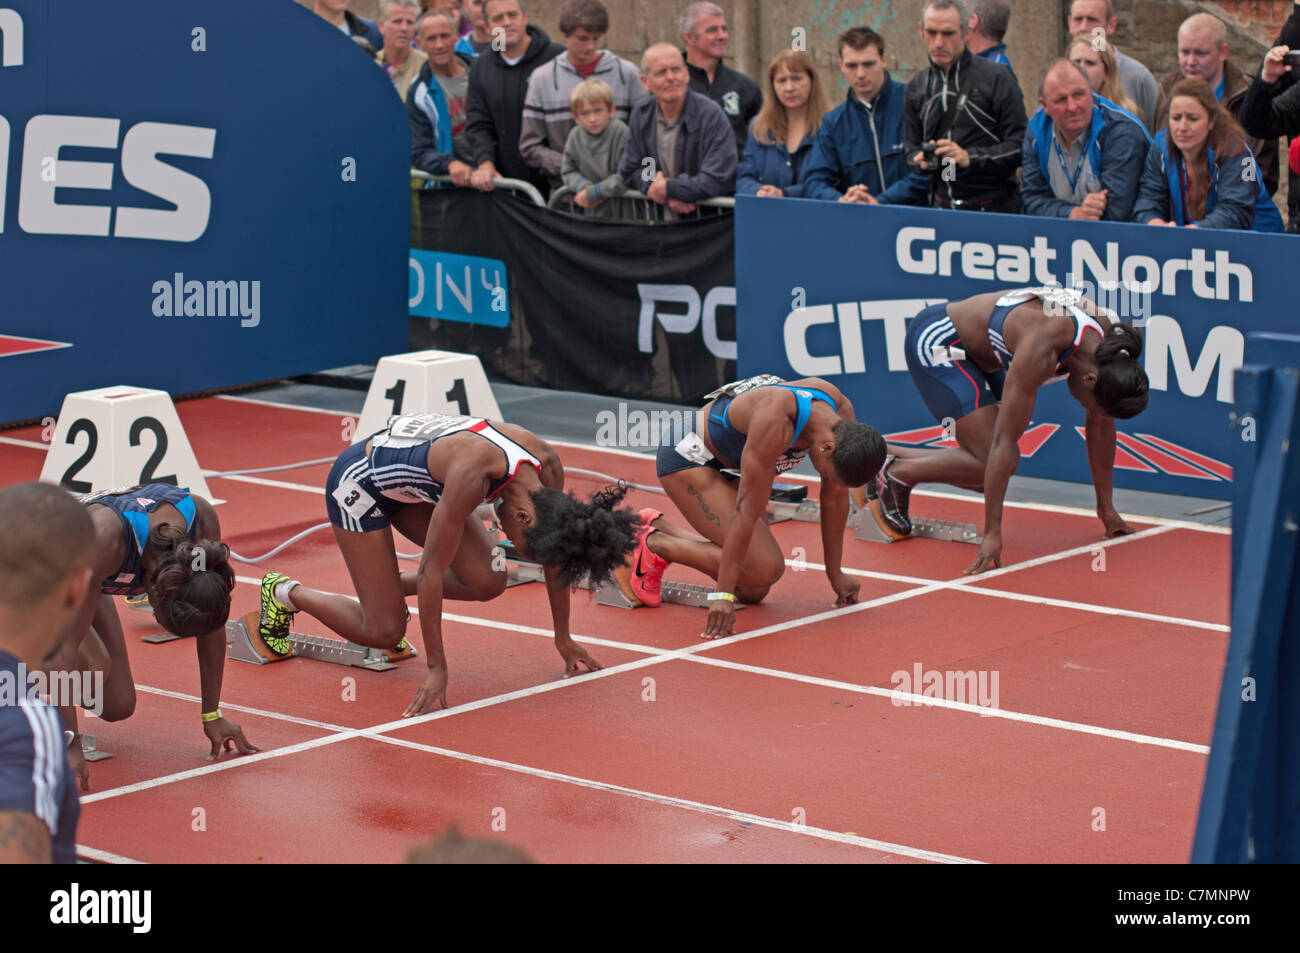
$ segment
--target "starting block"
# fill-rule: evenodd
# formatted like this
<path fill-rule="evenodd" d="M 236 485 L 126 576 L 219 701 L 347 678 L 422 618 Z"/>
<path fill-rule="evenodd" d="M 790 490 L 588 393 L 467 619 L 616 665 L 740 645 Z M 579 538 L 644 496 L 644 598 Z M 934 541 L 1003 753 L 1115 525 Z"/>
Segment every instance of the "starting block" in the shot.
<path fill-rule="evenodd" d="M 706 597 L 713 590 L 707 587 L 664 580 L 661 585 L 663 603 L 701 608 L 709 608 L 709 603 Z M 643 604 L 629 596 L 615 581 L 610 580 L 595 590 L 595 601 L 600 605 L 628 609 L 640 608 Z M 744 604 L 735 603 L 736 611 L 746 608 Z"/>
<path fill-rule="evenodd" d="M 81 744 L 84 760 L 88 762 L 94 762 L 111 759 L 113 755 L 96 747 L 96 739 L 93 735 L 81 734 Z"/>
<path fill-rule="evenodd" d="M 86 494 L 156 482 L 176 484 L 210 500 L 211 494 L 170 397 L 166 391 L 129 386 L 116 386 L 66 394 L 41 472 L 40 481 L 55 484 L 75 493 Z"/>
<path fill-rule="evenodd" d="M 912 533 L 897 540 L 882 530 L 869 510 L 861 509 L 850 520 L 855 539 L 883 543 L 892 543 L 914 538 L 924 538 L 980 545 L 983 540 L 976 525 L 911 516 Z"/>
<path fill-rule="evenodd" d="M 433 350 L 381 357 L 374 373 L 353 438 L 354 444 L 387 427 L 390 417 L 403 414 L 444 413 L 501 420 L 501 413 L 479 358 L 471 354 Z"/>
<path fill-rule="evenodd" d="M 269 664 L 294 657 L 305 658 L 376 671 L 386 671 L 396 667 L 395 662 L 417 655 L 411 647 L 406 654 L 395 656 L 384 650 L 355 644 L 345 640 L 297 634 L 290 634 L 292 652 L 288 655 L 280 655 L 272 651 L 257 634 L 258 612 L 250 612 L 241 618 L 227 623 L 228 658 L 260 665 Z"/>

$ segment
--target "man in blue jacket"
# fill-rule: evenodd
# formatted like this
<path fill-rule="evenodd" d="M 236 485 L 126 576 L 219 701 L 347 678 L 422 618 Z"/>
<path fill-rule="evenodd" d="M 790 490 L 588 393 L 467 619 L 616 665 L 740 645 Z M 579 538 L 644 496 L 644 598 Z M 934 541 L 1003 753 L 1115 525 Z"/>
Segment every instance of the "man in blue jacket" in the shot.
<path fill-rule="evenodd" d="M 669 44 L 661 43 L 650 46 L 642 57 L 641 80 L 650 95 L 635 102 L 628 122 L 629 132 L 619 173 L 630 189 L 643 193 L 651 200 L 667 208 L 664 217 L 668 220 L 695 210 L 696 204 L 705 199 L 733 195 L 738 162 L 734 135 L 722 109 L 709 98 L 688 88 L 689 78 L 681 52 Z"/>
<path fill-rule="evenodd" d="M 803 192 L 805 198 L 868 204 L 928 204 L 929 180 L 909 171 L 905 157 L 904 106 L 905 85 L 892 79 L 887 72 L 884 40 L 872 29 L 858 26 L 839 35 L 838 44 L 841 71 L 850 86 L 846 101 L 825 115 L 804 171 Z"/>
<path fill-rule="evenodd" d="M 1026 214 L 1094 221 L 1131 221 L 1151 137 L 1136 117 L 1092 92 L 1087 75 L 1078 65 L 1060 58 L 1049 65 L 1039 89 L 1040 108 L 1030 120 L 1022 146 L 1022 200 Z"/>
<path fill-rule="evenodd" d="M 412 130 L 411 166 L 435 175 L 450 175 L 457 186 L 468 187 L 473 169 L 465 160 L 469 154 L 465 133 L 469 72 L 472 58 L 454 51 L 456 40 L 452 18 L 442 11 L 429 11 L 422 16 L 418 24 L 419 34 L 428 59 L 408 91 L 406 106 Z"/>

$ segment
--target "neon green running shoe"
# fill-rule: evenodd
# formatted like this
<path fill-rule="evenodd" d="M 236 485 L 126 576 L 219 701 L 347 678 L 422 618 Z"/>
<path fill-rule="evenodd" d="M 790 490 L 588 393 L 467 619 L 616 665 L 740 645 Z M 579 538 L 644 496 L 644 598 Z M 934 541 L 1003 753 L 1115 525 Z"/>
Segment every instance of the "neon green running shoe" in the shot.
<path fill-rule="evenodd" d="M 259 617 L 258 634 L 269 649 L 279 655 L 284 656 L 292 654 L 292 647 L 289 636 L 291 619 L 297 610 L 292 610 L 275 599 L 275 587 L 290 578 L 280 573 L 269 573 L 263 576 L 261 587 L 261 608 Z"/>

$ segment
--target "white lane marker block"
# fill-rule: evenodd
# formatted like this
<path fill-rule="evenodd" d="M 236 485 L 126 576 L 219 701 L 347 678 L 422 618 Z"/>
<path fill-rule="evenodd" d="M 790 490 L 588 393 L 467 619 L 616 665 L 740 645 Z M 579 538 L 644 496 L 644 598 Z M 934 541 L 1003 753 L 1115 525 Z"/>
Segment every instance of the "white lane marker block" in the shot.
<path fill-rule="evenodd" d="M 378 364 L 352 441 L 356 443 L 385 428 L 391 416 L 402 414 L 445 413 L 501 420 L 500 411 L 478 356 L 436 349 L 382 357 Z"/>
<path fill-rule="evenodd" d="M 131 386 L 116 386 L 66 394 L 39 479 L 81 494 L 156 482 L 173 483 L 211 500 L 211 494 L 168 392 Z"/>

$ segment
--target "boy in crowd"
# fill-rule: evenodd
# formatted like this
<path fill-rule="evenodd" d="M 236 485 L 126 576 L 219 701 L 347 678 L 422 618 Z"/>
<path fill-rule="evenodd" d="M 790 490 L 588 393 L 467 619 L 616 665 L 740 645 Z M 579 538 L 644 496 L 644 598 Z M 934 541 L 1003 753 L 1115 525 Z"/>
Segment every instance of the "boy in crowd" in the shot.
<path fill-rule="evenodd" d="M 612 88 L 601 80 L 587 79 L 577 85 L 570 95 L 570 106 L 576 126 L 570 131 L 565 144 L 562 172 L 563 183 L 573 190 L 575 203 L 594 218 L 621 218 L 626 202 L 613 201 L 628 191 L 618 172 L 628 134 L 627 124 L 615 117 Z"/>

